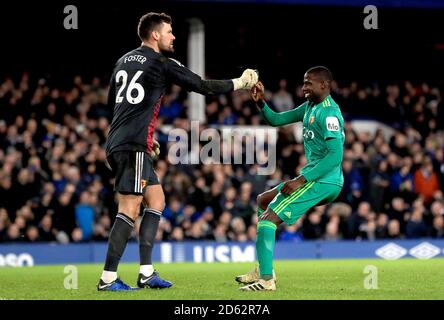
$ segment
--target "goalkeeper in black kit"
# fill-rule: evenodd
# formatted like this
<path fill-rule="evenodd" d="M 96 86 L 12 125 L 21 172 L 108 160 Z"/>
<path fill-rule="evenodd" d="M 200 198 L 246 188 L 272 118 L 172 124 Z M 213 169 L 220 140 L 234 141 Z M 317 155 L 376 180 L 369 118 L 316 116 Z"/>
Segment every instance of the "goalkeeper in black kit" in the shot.
<path fill-rule="evenodd" d="M 115 184 L 114 188 L 117 193 L 118 212 L 110 234 L 104 270 L 97 286 L 99 291 L 112 291 L 135 290 L 141 288 L 171 288 L 172 283 L 161 278 L 153 267 L 151 258 L 154 241 L 161 215 L 165 205 L 165 197 L 157 176 L 153 168 L 153 155 L 158 152 L 158 145 L 153 137 L 162 98 L 168 86 L 173 83 L 187 90 L 206 95 L 227 93 L 234 90 L 249 89 L 258 81 L 257 71 L 247 68 L 239 78 L 228 80 L 204 80 L 177 61 L 166 57 L 161 53 L 174 51 L 173 44 L 175 37 L 172 32 L 172 18 L 164 13 L 156 13 L 150 12 L 141 17 L 138 27 L 138 34 L 143 43 L 140 47 L 125 54 L 117 61 L 111 78 L 108 103 L 114 111 L 106 146 L 107 161 L 115 177 Z M 117 271 L 118 265 L 132 231 L 142 203 L 145 206 L 139 232 L 140 267 L 137 283 L 138 288 L 131 287 L 118 278 Z"/>

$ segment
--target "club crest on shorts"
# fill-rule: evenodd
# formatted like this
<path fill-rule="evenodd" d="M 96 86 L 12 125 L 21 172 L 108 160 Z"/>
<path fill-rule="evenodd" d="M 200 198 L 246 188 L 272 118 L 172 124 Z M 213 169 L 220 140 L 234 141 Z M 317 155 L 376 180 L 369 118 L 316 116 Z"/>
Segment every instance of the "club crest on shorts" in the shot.
<path fill-rule="evenodd" d="M 141 180 L 141 185 L 142 189 L 146 187 L 147 185 L 147 181 L 142 179 Z"/>

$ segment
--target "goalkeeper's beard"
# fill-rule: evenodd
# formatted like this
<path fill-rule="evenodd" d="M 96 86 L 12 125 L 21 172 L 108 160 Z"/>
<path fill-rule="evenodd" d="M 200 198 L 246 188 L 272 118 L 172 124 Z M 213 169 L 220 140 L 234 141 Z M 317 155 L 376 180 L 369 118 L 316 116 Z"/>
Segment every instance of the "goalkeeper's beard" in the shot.
<path fill-rule="evenodd" d="M 167 48 L 163 47 L 161 47 L 159 46 L 160 51 L 163 53 L 174 53 L 175 49 L 174 50 L 174 46 L 171 42 L 171 44 L 169 44 Z"/>

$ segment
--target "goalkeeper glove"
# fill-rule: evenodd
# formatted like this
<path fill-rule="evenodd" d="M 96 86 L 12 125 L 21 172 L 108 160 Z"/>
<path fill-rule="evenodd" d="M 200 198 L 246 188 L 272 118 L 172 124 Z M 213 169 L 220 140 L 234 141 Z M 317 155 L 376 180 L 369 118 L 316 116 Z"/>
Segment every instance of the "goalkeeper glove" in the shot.
<path fill-rule="evenodd" d="M 234 90 L 245 89 L 251 89 L 258 81 L 258 72 L 257 70 L 249 69 L 245 69 L 240 78 L 238 78 L 232 79 L 234 86 Z"/>
<path fill-rule="evenodd" d="M 160 145 L 158 141 L 154 140 L 153 141 L 153 147 L 151 152 L 150 153 L 150 157 L 153 159 L 157 159 L 160 153 Z"/>

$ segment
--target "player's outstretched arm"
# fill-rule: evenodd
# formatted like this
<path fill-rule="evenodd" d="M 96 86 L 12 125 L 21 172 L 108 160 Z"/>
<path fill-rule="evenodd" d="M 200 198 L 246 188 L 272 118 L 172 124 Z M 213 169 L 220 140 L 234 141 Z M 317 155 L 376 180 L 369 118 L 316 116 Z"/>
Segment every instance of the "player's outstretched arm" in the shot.
<path fill-rule="evenodd" d="M 205 95 L 210 94 L 217 94 L 224 93 L 235 90 L 248 90 L 252 88 L 258 81 L 258 71 L 251 69 L 245 69 L 242 74 L 241 77 L 229 80 L 201 80 L 201 85 L 199 90 L 203 92 L 195 91 Z M 227 81 L 232 83 L 232 87 L 230 84 L 227 84 Z"/>
<path fill-rule="evenodd" d="M 250 69 L 245 69 L 240 77 L 229 80 L 203 80 L 201 77 L 190 70 L 177 61 L 172 59 L 167 59 L 165 63 L 166 73 L 170 81 L 180 86 L 186 90 L 199 93 L 205 95 L 220 94 L 227 93 L 234 90 L 246 89 L 248 90 L 253 87 L 253 85 L 257 83 L 258 79 L 258 74 L 256 70 Z"/>
<path fill-rule="evenodd" d="M 265 89 L 263 84 L 259 81 L 250 91 L 251 97 L 255 102 L 257 106 L 260 110 L 263 117 L 267 123 L 274 127 L 281 126 L 297 122 L 302 121 L 305 113 L 306 103 L 303 104 L 297 108 L 287 111 L 278 113 L 272 110 L 267 104 L 265 100 Z"/>

